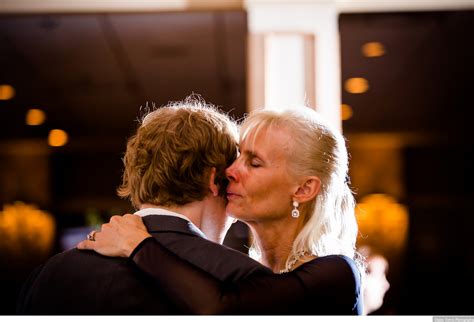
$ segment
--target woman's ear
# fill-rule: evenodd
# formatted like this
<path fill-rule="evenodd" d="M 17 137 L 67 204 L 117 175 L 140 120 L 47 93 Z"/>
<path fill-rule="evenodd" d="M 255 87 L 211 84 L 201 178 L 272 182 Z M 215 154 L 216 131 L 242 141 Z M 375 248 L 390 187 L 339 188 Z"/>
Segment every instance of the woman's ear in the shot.
<path fill-rule="evenodd" d="M 215 169 L 217 168 L 213 167 L 210 169 L 209 184 L 209 188 L 213 196 L 217 197 L 219 194 L 219 186 L 215 183 L 217 170 Z"/>
<path fill-rule="evenodd" d="M 309 176 L 304 179 L 304 180 L 299 186 L 293 196 L 294 200 L 298 201 L 300 203 L 306 202 L 316 198 L 320 190 L 321 186 L 321 180 L 316 176 Z"/>

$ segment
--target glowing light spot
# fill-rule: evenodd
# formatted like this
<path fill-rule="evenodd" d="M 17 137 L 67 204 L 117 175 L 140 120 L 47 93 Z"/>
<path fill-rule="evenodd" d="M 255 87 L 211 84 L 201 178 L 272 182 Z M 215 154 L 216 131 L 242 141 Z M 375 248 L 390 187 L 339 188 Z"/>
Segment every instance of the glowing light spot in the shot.
<path fill-rule="evenodd" d="M 0 100 L 8 100 L 14 97 L 15 95 L 15 89 L 11 86 L 7 84 L 1 84 L 0 87 Z"/>
<path fill-rule="evenodd" d="M 361 49 L 363 55 L 370 58 L 383 56 L 385 53 L 385 47 L 379 42 L 368 42 L 363 45 Z"/>
<path fill-rule="evenodd" d="M 366 92 L 369 88 L 369 81 L 364 78 L 358 77 L 354 77 L 356 78 L 350 78 L 346 80 L 345 85 L 345 90 L 350 93 L 355 94 L 360 94 Z"/>
<path fill-rule="evenodd" d="M 58 129 L 54 129 L 49 132 L 48 141 L 49 146 L 57 147 L 65 145 L 68 141 L 68 136 L 66 132 L 62 130 Z"/>
<path fill-rule="evenodd" d="M 43 124 L 46 118 L 46 116 L 44 112 L 42 110 L 38 109 L 29 109 L 26 115 L 26 124 L 31 126 L 35 126 Z"/>
<path fill-rule="evenodd" d="M 353 110 L 351 106 L 346 104 L 341 104 L 341 118 L 344 122 L 345 121 L 349 119 L 353 116 Z"/>
<path fill-rule="evenodd" d="M 399 203 L 391 196 L 384 194 L 370 194 L 361 199 L 356 208 L 356 215 L 360 232 L 360 236 L 369 236 L 370 239 L 385 249 L 401 249 L 406 243 L 408 234 L 409 222 L 409 215 L 407 207 Z"/>
<path fill-rule="evenodd" d="M 39 209 L 35 206 L 30 204 L 26 204 L 22 202 L 15 202 L 12 204 L 7 204 L 3 205 L 3 210 L 0 209 L 0 234 L 2 237 L 2 241 L 0 244 L 0 253 L 10 253 L 15 254 L 15 258 L 24 260 L 28 260 L 29 254 L 39 254 L 44 257 L 49 254 L 54 244 L 56 223 L 53 216 L 49 213 Z"/>

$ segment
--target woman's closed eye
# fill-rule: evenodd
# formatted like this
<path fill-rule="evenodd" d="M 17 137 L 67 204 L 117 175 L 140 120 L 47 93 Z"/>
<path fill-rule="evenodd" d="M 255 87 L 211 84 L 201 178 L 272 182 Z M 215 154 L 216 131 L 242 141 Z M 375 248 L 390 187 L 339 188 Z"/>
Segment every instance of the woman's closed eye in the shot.
<path fill-rule="evenodd" d="M 261 167 L 262 165 L 260 161 L 258 159 L 252 158 L 249 163 L 250 163 L 250 166 L 256 168 Z"/>

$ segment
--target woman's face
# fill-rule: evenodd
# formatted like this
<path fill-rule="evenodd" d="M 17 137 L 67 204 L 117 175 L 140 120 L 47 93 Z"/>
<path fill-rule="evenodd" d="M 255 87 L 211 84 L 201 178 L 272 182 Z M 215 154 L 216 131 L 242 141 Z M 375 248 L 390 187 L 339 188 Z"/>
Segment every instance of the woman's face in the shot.
<path fill-rule="evenodd" d="M 227 189 L 228 199 L 227 212 L 232 216 L 245 222 L 272 220 L 286 216 L 290 217 L 292 208 L 292 196 L 298 187 L 296 181 L 288 175 L 287 166 L 292 140 L 286 129 L 274 127 L 269 127 L 261 130 L 257 136 L 249 135 L 239 144 L 240 155 L 226 171 L 227 176 L 230 182 Z"/>

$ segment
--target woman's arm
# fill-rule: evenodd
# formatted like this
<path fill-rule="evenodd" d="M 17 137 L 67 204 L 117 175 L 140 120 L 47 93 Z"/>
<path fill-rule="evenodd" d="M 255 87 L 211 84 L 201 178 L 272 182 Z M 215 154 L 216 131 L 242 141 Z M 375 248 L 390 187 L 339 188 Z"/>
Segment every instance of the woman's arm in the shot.
<path fill-rule="evenodd" d="M 92 249 L 104 255 L 130 257 L 131 261 L 154 280 L 160 288 L 166 292 L 171 300 L 188 312 L 199 314 L 349 314 L 356 300 L 355 294 L 359 293 L 353 272 L 343 260 L 335 256 L 331 259 L 318 259 L 300 266 L 296 271 L 281 275 L 264 273 L 253 274 L 242 281 L 235 283 L 221 282 L 208 273 L 187 262 L 168 250 L 148 234 L 139 216 L 133 215 L 127 215 L 110 220 L 109 224 L 104 224 L 101 232 L 96 233 L 95 241 L 85 241 L 77 246 L 82 249 Z"/>
<path fill-rule="evenodd" d="M 349 258 L 341 256 L 328 256 L 316 259 L 301 266 L 292 272 L 284 274 L 254 274 L 243 280 L 236 283 L 223 283 L 216 279 L 205 271 L 201 270 L 181 259 L 169 251 L 153 238 L 148 238 L 142 242 L 132 254 L 131 260 L 144 272 L 151 277 L 169 296 L 176 304 L 188 311 L 198 314 L 332 314 L 361 314 L 360 307 L 360 275 L 354 263 Z"/>
<path fill-rule="evenodd" d="M 85 240 L 76 246 L 80 249 L 90 249 L 107 256 L 129 257 L 139 268 L 154 279 L 161 289 L 165 289 L 170 298 L 186 310 L 199 314 L 239 313 L 252 312 L 286 312 L 284 308 L 290 305 L 294 296 L 292 290 L 302 290 L 302 284 L 294 277 L 290 280 L 291 285 L 285 284 L 273 284 L 273 279 L 266 281 L 265 276 L 271 276 L 278 279 L 284 279 L 283 277 L 266 272 L 255 273 L 243 284 L 223 283 L 211 275 L 180 258 L 160 244 L 147 232 L 140 216 L 126 214 L 128 215 L 112 217 L 109 223 L 102 225 L 101 230 L 95 234 L 95 241 Z M 281 305 L 275 306 L 275 300 L 269 297 L 261 297 L 261 291 L 280 293 Z"/>
<path fill-rule="evenodd" d="M 169 296 L 177 305 L 188 311 L 198 314 L 254 314 L 263 313 L 272 314 L 296 312 L 295 307 L 301 299 L 308 295 L 306 287 L 296 275 L 291 273 L 282 275 L 263 273 L 253 275 L 241 282 L 235 283 L 227 283 L 221 282 L 206 272 L 188 263 L 169 251 L 153 238 L 146 238 L 133 253 L 131 259 L 139 268 L 153 279 Z"/>

